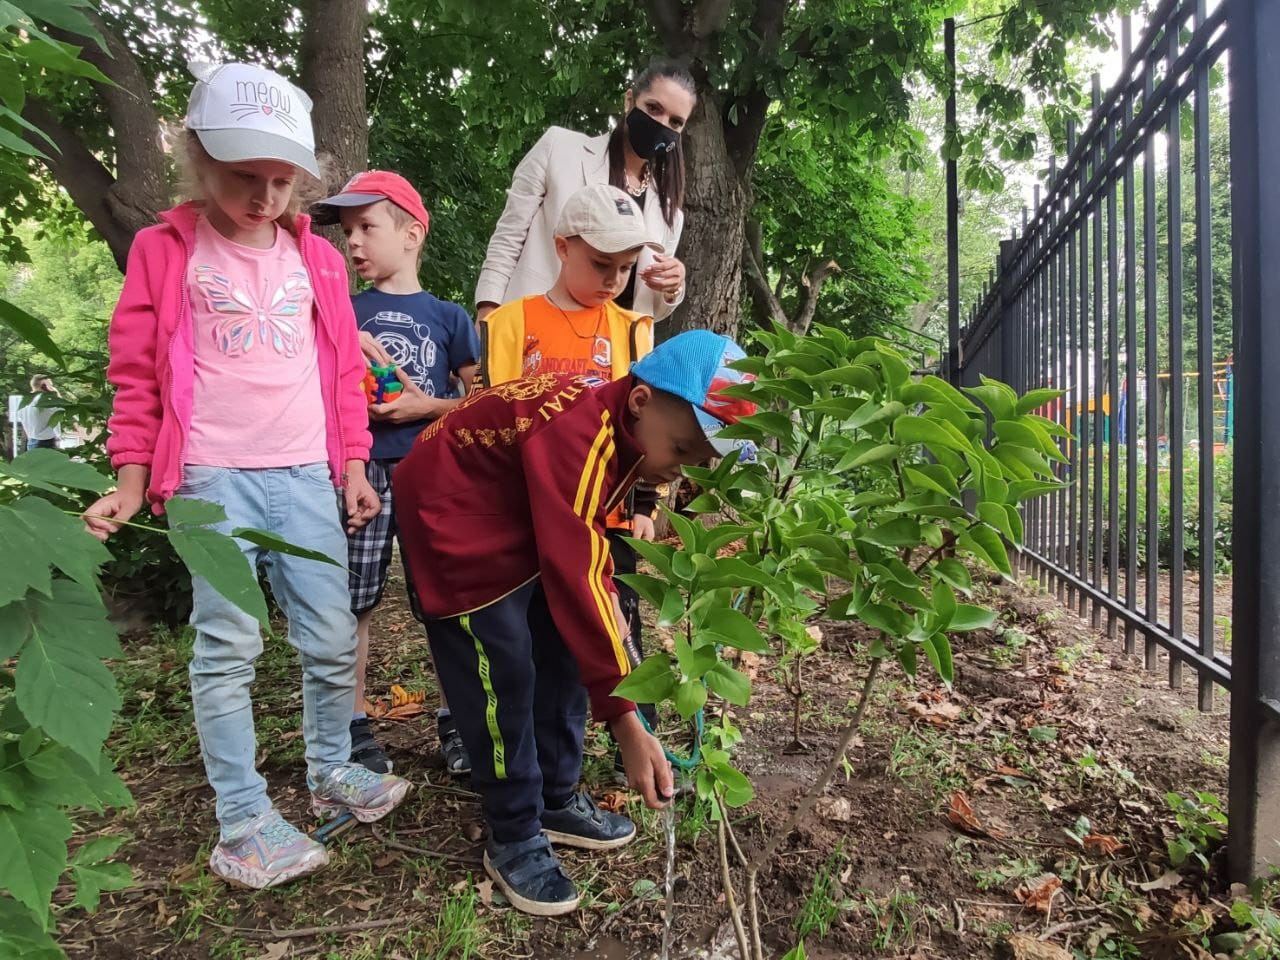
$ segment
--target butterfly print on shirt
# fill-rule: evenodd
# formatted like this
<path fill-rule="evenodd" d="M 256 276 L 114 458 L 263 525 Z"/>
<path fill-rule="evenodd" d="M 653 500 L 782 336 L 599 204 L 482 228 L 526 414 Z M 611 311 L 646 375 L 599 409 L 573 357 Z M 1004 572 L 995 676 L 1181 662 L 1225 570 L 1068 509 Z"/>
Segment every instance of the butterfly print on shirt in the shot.
<path fill-rule="evenodd" d="M 237 357 L 249 353 L 256 345 L 269 343 L 277 353 L 290 358 L 296 356 L 306 335 L 300 321 L 301 307 L 312 291 L 305 271 L 295 271 L 287 275 L 270 296 L 264 296 L 260 301 L 248 287 L 237 283 L 216 268 L 198 265 L 195 269 L 195 283 L 204 294 L 211 310 L 222 317 L 214 325 L 212 333 L 214 344 L 228 357 Z"/>

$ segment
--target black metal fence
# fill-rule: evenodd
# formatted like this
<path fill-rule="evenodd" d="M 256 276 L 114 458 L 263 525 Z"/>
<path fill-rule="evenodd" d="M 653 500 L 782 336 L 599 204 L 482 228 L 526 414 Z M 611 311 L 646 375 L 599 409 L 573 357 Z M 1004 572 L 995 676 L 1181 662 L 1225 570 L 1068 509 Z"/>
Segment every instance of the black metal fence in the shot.
<path fill-rule="evenodd" d="M 1067 428 L 1059 474 L 1070 486 L 1025 508 L 1022 566 L 1043 574 L 1063 598 L 1136 652 L 1140 643 L 1148 670 L 1159 670 L 1164 652 L 1170 685 L 1181 685 L 1184 665 L 1196 672 L 1200 709 L 1212 709 L 1215 685 L 1231 690 L 1231 864 L 1235 875 L 1252 875 L 1280 862 L 1280 58 L 1280 0 L 1165 0 L 1148 17 L 1135 43 L 1128 18 L 1121 27 L 1122 72 L 1105 96 L 1094 78 L 1092 118 L 1083 132 L 1068 128 L 1066 160 L 1051 163 L 1049 181 L 1002 250 L 989 287 L 952 343 L 947 366 L 954 382 L 975 386 L 985 374 L 1024 390 L 1052 386 L 1066 393 L 1037 412 Z M 1264 375 L 1268 357 L 1277 365 L 1269 380 Z"/>

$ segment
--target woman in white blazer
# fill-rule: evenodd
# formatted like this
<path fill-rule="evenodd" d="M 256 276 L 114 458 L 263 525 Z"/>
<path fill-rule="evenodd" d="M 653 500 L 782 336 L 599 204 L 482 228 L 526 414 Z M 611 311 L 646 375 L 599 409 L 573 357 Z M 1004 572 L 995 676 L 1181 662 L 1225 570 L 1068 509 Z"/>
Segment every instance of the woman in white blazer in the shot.
<path fill-rule="evenodd" d="M 666 61 L 652 64 L 638 76 L 624 96 L 624 115 L 611 132 L 593 138 L 558 126 L 547 130 L 516 168 L 506 205 L 490 240 L 475 294 L 478 321 L 500 304 L 522 297 L 544 293 L 554 285 L 560 270 L 553 231 L 567 198 L 584 185 L 605 182 L 627 190 L 641 207 L 650 233 L 663 244 L 664 253 L 643 249 L 626 290 L 616 299 L 620 305 L 659 320 L 669 315 L 684 297 L 684 264 L 674 257 L 683 226 L 684 170 L 680 136 L 696 103 L 694 79 L 684 68 Z"/>

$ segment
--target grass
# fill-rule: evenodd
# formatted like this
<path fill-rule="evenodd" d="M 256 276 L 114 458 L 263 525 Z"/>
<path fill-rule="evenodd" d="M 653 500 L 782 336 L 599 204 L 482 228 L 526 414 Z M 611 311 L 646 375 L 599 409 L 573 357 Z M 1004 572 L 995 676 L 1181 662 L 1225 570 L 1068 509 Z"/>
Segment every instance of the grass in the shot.
<path fill-rule="evenodd" d="M 845 897 L 838 878 L 845 864 L 845 857 L 841 843 L 819 868 L 814 877 L 812 887 L 795 921 L 795 930 L 802 941 L 811 934 L 816 932 L 820 938 L 825 938 L 838 915 L 854 905 Z"/>
<path fill-rule="evenodd" d="M 864 898 L 859 906 L 861 912 L 873 921 L 876 931 L 872 940 L 872 949 L 881 952 L 893 951 L 898 952 L 913 946 L 917 938 L 916 928 L 922 917 L 919 900 L 914 892 L 901 890 L 895 887 L 887 896 L 877 897 L 864 891 Z"/>

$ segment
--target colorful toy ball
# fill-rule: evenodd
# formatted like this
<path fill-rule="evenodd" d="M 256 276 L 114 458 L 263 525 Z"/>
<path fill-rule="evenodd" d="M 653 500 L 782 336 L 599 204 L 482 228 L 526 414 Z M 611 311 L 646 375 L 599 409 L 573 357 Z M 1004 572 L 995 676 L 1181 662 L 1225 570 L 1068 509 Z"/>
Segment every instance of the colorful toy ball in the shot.
<path fill-rule="evenodd" d="M 402 393 L 403 385 L 396 373 L 396 364 L 383 365 L 374 363 L 370 365 L 362 381 L 362 385 L 368 404 L 382 404 L 394 402 Z"/>

